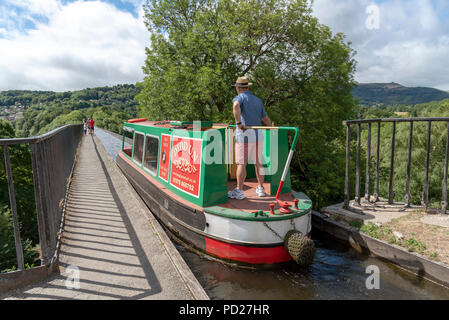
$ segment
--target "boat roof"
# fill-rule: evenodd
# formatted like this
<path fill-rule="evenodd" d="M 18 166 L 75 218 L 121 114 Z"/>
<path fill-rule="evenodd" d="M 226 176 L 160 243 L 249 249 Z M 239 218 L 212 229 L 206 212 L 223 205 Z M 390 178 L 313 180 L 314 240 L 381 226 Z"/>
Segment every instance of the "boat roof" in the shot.
<path fill-rule="evenodd" d="M 227 127 L 229 126 L 229 124 L 223 123 L 214 123 L 210 121 L 180 121 L 174 120 L 152 121 L 148 120 L 145 118 L 141 118 L 137 119 L 132 119 L 128 120 L 128 123 L 137 124 L 143 126 L 156 127 L 160 128 L 183 129 L 191 129 L 196 128 L 198 124 L 202 127 L 200 128 L 204 130 L 215 128 L 213 129 Z"/>

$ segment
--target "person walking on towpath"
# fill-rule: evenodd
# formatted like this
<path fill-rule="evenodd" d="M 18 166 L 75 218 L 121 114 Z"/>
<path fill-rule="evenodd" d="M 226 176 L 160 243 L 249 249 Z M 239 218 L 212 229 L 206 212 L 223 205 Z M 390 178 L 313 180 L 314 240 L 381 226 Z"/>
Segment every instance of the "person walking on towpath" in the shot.
<path fill-rule="evenodd" d="M 92 136 L 94 133 L 94 126 L 95 120 L 94 122 L 93 118 L 89 118 L 88 124 L 89 126 L 89 132 Z"/>
<path fill-rule="evenodd" d="M 83 125 L 84 135 L 87 135 L 87 124 L 88 126 L 86 119 L 83 119 Z"/>
<path fill-rule="evenodd" d="M 261 100 L 249 91 L 249 87 L 253 83 L 249 83 L 247 77 L 239 77 L 234 85 L 238 94 L 233 100 L 233 112 L 236 123 L 235 150 L 235 158 L 237 166 L 237 187 L 228 193 L 228 197 L 241 200 L 245 198 L 243 191 L 243 187 L 246 176 L 246 166 L 248 162 L 248 157 L 251 157 L 255 165 L 255 169 L 258 185 L 256 189 L 256 194 L 260 197 L 266 196 L 263 184 L 264 180 L 263 167 L 261 163 L 263 143 L 263 133 L 259 130 L 246 130 L 244 126 L 260 126 L 261 122 L 270 127 L 272 123 L 266 112 Z"/>

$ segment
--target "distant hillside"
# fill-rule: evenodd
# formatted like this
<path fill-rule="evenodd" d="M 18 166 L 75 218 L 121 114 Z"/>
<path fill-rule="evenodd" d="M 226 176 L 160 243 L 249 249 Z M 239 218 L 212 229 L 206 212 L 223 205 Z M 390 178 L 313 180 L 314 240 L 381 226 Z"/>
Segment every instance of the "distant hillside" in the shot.
<path fill-rule="evenodd" d="M 137 117 L 137 103 L 134 99 L 141 89 L 132 84 L 120 84 L 110 87 L 87 88 L 80 90 L 63 92 L 41 91 L 18 90 L 0 91 L 0 116 L 8 120 L 13 120 L 17 136 L 22 137 L 32 136 L 47 132 L 61 125 L 73 123 L 81 123 L 82 119 L 94 118 L 97 126 L 119 133 L 125 120 Z"/>
<path fill-rule="evenodd" d="M 140 91 L 134 84 L 119 84 L 111 87 L 107 86 L 104 87 L 90 88 L 74 91 L 59 92 L 47 91 L 17 90 L 0 91 L 0 106 L 21 105 L 27 107 L 35 105 L 45 105 L 54 104 L 60 106 L 69 106 L 72 110 L 116 104 L 120 104 L 123 108 L 138 105 L 134 100 L 135 95 Z"/>
<path fill-rule="evenodd" d="M 364 84 L 360 83 L 352 92 L 354 97 L 359 100 L 359 104 L 372 106 L 371 105 L 383 104 L 390 105 L 400 104 L 409 105 L 414 105 L 434 101 L 440 101 L 449 98 L 449 92 L 427 87 L 406 87 L 396 83 L 374 83 Z"/>

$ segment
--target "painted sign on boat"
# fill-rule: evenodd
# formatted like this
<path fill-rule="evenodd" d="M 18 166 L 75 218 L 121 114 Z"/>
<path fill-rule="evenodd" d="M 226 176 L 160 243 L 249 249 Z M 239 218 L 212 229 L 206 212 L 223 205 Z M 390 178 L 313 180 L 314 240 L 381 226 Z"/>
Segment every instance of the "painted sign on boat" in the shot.
<path fill-rule="evenodd" d="M 159 166 L 159 177 L 165 181 L 168 182 L 169 174 L 170 156 L 170 152 L 171 136 L 169 135 L 162 134 L 161 137 L 161 148 Z"/>
<path fill-rule="evenodd" d="M 170 184 L 184 192 L 192 195 L 198 198 L 199 197 L 201 170 L 202 140 L 199 139 L 173 136 L 173 142 L 171 156 L 171 173 Z"/>

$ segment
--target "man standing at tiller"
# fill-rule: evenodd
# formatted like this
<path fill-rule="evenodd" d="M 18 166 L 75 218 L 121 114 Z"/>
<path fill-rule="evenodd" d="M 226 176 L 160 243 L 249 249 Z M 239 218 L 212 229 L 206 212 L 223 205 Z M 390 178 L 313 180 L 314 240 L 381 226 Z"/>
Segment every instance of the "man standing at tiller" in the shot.
<path fill-rule="evenodd" d="M 259 130 L 245 130 L 245 126 L 260 126 L 262 121 L 268 126 L 273 125 L 267 114 L 261 100 L 249 91 L 249 87 L 253 83 L 249 83 L 247 77 L 239 77 L 236 82 L 235 86 L 238 95 L 233 100 L 233 112 L 235 119 L 237 128 L 236 129 L 235 158 L 237 166 L 237 187 L 228 193 L 228 198 L 244 199 L 243 187 L 246 176 L 246 165 L 248 162 L 248 157 L 251 157 L 255 165 L 255 170 L 258 182 L 256 193 L 260 198 L 266 195 L 263 185 L 264 180 L 263 167 L 261 163 L 263 143 L 263 133 Z"/>

